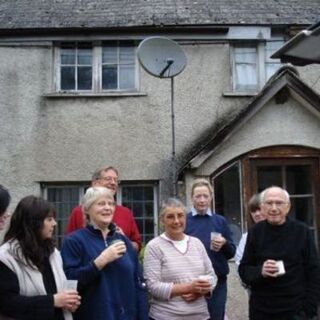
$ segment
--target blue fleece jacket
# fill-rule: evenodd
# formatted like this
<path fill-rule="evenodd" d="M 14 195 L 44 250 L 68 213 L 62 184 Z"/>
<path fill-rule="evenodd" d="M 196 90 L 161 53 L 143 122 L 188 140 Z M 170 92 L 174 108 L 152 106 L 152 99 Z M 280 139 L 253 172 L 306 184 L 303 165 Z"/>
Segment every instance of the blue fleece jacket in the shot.
<path fill-rule="evenodd" d="M 64 240 L 61 253 L 63 259 L 65 272 L 68 279 L 78 279 L 78 289 L 82 298 L 80 307 L 74 315 L 74 320 L 86 320 L 90 319 L 99 320 L 144 320 L 148 319 L 148 315 L 146 295 L 146 290 L 142 281 L 141 272 L 136 253 L 128 239 L 115 231 L 115 226 L 111 224 L 109 233 L 105 242 L 101 231 L 89 225 L 87 227 L 74 232 L 67 236 Z M 121 239 L 126 243 L 127 251 L 122 257 L 106 265 L 102 270 L 98 270 L 93 261 L 114 239 Z"/>
<path fill-rule="evenodd" d="M 211 216 L 207 214 L 201 215 L 198 214 L 193 216 L 191 212 L 187 214 L 187 219 L 185 233 L 189 235 L 194 236 L 201 240 L 205 247 L 208 255 L 212 263 L 215 272 L 219 280 L 222 281 L 226 280 L 227 275 L 229 272 L 228 260 L 233 257 L 235 253 L 236 247 L 232 239 L 232 235 L 227 223 L 227 222 L 223 216 L 213 213 Z M 223 237 L 227 240 L 226 242 L 219 252 L 215 252 L 210 249 L 210 233 L 213 231 L 221 233 Z"/>

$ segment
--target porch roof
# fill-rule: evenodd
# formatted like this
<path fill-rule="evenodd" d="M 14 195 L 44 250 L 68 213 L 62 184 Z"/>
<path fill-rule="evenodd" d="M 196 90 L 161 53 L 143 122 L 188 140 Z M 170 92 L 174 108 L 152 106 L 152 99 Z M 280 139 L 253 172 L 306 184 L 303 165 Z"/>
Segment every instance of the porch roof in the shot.
<path fill-rule="evenodd" d="M 242 126 L 246 124 L 250 118 L 254 116 L 259 110 L 265 106 L 267 102 L 274 98 L 278 104 L 284 103 L 288 98 L 289 95 L 294 95 L 296 99 L 298 97 L 300 102 L 307 107 L 318 114 L 320 114 L 320 95 L 301 80 L 295 68 L 289 65 L 286 65 L 279 69 L 277 73 L 269 80 L 259 94 L 252 99 L 238 114 L 231 119 L 221 119 L 208 130 L 201 135 L 198 139 L 193 142 L 192 147 L 185 151 L 179 158 L 182 159 L 188 159 L 184 163 L 180 162 L 181 165 L 178 171 L 179 176 L 187 169 L 196 169 L 202 165 L 211 155 L 213 155 L 216 149 Z"/>
<path fill-rule="evenodd" d="M 277 51 L 270 57 L 272 58 L 281 59 L 281 62 L 285 63 L 289 62 L 295 65 L 303 66 L 315 63 L 320 64 L 320 21 L 307 29 L 300 32 L 295 36 L 288 41 Z"/>

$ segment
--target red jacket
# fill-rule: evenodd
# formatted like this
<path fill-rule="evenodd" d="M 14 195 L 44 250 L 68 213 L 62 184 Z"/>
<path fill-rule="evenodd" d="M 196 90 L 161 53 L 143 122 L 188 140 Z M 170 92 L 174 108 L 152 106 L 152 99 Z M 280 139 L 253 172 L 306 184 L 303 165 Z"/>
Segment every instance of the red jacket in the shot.
<path fill-rule="evenodd" d="M 138 243 L 140 249 L 141 245 L 141 237 L 137 226 L 132 213 L 129 209 L 123 206 L 116 205 L 116 206 L 113 218 L 113 222 L 122 229 L 125 235 L 132 241 Z M 72 211 L 69 218 L 65 233 L 68 234 L 74 231 L 84 227 L 85 223 L 84 222 L 84 217 L 83 212 L 80 206 L 76 206 Z"/>

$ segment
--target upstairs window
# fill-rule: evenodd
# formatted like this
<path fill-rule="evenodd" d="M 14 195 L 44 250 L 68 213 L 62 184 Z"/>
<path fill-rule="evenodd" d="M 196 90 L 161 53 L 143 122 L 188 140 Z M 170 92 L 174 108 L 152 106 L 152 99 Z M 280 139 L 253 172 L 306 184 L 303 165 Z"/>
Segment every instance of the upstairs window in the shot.
<path fill-rule="evenodd" d="M 123 43 L 115 42 L 104 42 L 102 49 L 102 90 L 121 90 L 130 89 L 135 87 L 135 49 L 133 43 L 127 42 Z"/>
<path fill-rule="evenodd" d="M 112 91 L 137 91 L 136 44 L 132 41 L 105 41 L 96 43 L 86 42 L 64 42 L 56 47 L 56 70 L 55 83 L 56 91 L 61 92 L 87 92 L 98 93 Z"/>
<path fill-rule="evenodd" d="M 272 41 L 247 43 L 243 42 L 234 44 L 231 51 L 232 53 L 232 69 L 233 91 L 238 92 L 257 92 L 263 87 L 266 82 L 278 69 L 281 65 L 279 60 L 270 59 L 271 54 L 277 50 L 283 44 L 283 40 L 276 40 Z"/>
<path fill-rule="evenodd" d="M 90 43 L 83 43 L 77 44 L 73 43 L 64 44 L 61 48 L 60 57 L 61 90 L 76 90 L 92 90 L 92 48 Z"/>

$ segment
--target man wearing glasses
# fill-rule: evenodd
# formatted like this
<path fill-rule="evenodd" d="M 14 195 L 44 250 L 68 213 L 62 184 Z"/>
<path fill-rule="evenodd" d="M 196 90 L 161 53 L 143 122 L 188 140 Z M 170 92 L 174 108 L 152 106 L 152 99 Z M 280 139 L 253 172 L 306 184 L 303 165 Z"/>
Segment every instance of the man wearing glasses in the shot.
<path fill-rule="evenodd" d="M 131 241 L 134 248 L 139 251 L 141 244 L 141 237 L 137 226 L 132 213 L 129 209 L 123 206 L 116 205 L 115 212 L 114 211 L 113 222 L 117 225 L 118 231 L 127 236 Z M 93 173 L 91 181 L 91 186 L 94 187 L 100 186 L 105 187 L 111 190 L 115 195 L 117 191 L 119 182 L 118 178 L 119 174 L 116 168 L 109 166 L 111 167 L 107 167 L 98 169 Z M 85 226 L 86 220 L 82 210 L 81 206 L 77 206 L 71 212 L 66 230 L 66 234 L 70 233 Z"/>
<path fill-rule="evenodd" d="M 304 223 L 292 219 L 287 216 L 291 207 L 289 193 L 280 187 L 271 187 L 264 190 L 261 194 L 261 209 L 267 219 L 255 225 L 249 230 L 244 254 L 239 267 L 239 273 L 242 281 L 250 287 L 251 291 L 249 303 L 249 319 L 254 320 L 300 320 L 315 319 L 317 314 L 317 306 L 320 300 L 320 265 L 312 233 Z"/>

